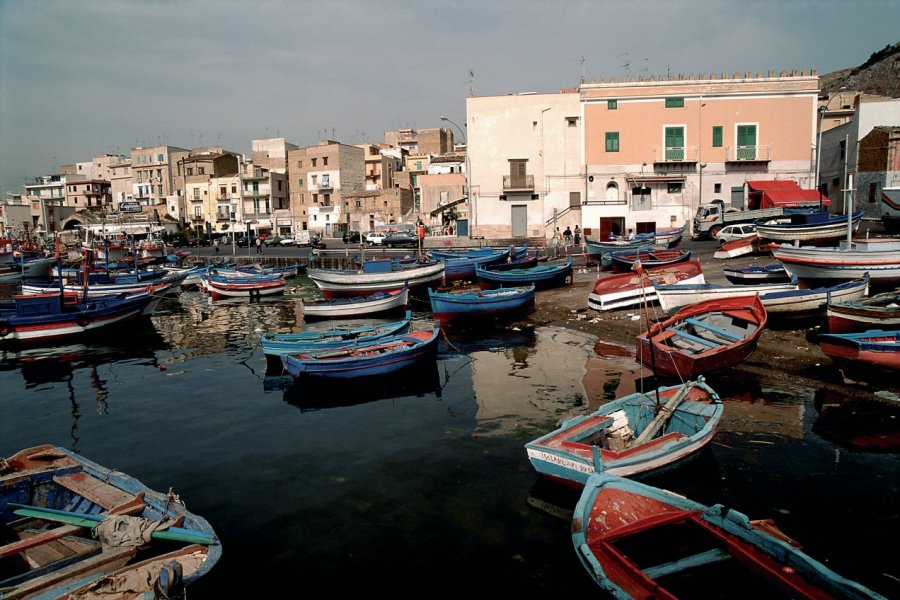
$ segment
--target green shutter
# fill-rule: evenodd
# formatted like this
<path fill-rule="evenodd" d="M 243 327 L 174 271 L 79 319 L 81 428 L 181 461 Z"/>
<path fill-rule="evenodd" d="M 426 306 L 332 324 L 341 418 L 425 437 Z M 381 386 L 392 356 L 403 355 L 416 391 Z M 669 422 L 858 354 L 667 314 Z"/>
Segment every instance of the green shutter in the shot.
<path fill-rule="evenodd" d="M 684 127 L 665 127 L 665 161 L 684 161 Z"/>
<path fill-rule="evenodd" d="M 712 147 L 722 147 L 723 143 L 723 126 L 713 126 L 712 131 Z"/>
<path fill-rule="evenodd" d="M 739 160 L 755 160 L 756 156 L 756 147 L 757 141 L 755 125 L 737 125 L 737 153 L 736 158 Z"/>
<path fill-rule="evenodd" d="M 606 152 L 619 152 L 619 132 L 606 132 L 605 137 L 605 142 Z"/>
<path fill-rule="evenodd" d="M 684 108 L 684 98 L 665 98 L 665 108 Z"/>
<path fill-rule="evenodd" d="M 608 100 L 607 105 L 608 110 L 616 110 L 617 108 L 617 100 Z"/>

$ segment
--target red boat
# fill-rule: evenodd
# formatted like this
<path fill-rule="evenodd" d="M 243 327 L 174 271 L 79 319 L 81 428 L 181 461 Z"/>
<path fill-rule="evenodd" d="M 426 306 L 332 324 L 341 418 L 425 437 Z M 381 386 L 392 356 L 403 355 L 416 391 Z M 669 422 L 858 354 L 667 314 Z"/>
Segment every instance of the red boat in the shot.
<path fill-rule="evenodd" d="M 827 309 L 828 333 L 843 333 L 860 332 L 871 329 L 894 330 L 900 330 L 900 288 L 889 292 L 884 292 L 864 299 L 838 304 L 828 302 Z"/>
<path fill-rule="evenodd" d="M 679 249 L 657 249 L 655 250 L 638 250 L 615 252 L 610 253 L 611 266 L 614 272 L 623 273 L 631 271 L 635 263 L 639 261 L 641 266 L 646 269 L 667 266 L 690 260 L 692 254 L 691 250 Z"/>
<path fill-rule="evenodd" d="M 636 306 L 656 299 L 656 293 L 652 280 L 667 284 L 692 283 L 703 284 L 705 280 L 699 261 L 685 261 L 668 266 L 646 269 L 641 272 L 634 272 L 608 276 L 598 277 L 593 290 L 588 297 L 588 307 L 597 310 L 606 310 Z"/>
<path fill-rule="evenodd" d="M 638 336 L 636 342 L 638 362 L 659 376 L 666 376 L 684 380 L 730 368 L 747 358 L 756 348 L 767 321 L 767 313 L 757 294 L 703 301 L 683 307 L 666 320 L 655 323 L 645 332 Z"/>

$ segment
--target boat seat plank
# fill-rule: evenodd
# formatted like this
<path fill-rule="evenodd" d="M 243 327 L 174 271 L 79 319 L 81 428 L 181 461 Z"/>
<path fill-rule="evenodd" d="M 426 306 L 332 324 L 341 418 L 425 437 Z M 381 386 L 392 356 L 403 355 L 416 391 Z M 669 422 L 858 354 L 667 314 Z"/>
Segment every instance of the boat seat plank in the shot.
<path fill-rule="evenodd" d="M 716 348 L 720 346 L 720 344 L 710 340 L 696 336 L 675 328 L 670 327 L 665 330 L 673 332 L 676 336 L 684 338 L 709 348 Z"/>
<path fill-rule="evenodd" d="M 106 573 L 122 567 L 138 552 L 136 548 L 120 548 L 107 552 L 101 552 L 89 558 L 50 572 L 8 590 L 8 595 L 6 587 L 0 589 L 3 594 L 4 600 L 10 600 L 28 597 L 68 579 L 95 572 Z"/>
<path fill-rule="evenodd" d="M 647 568 L 642 571 L 647 577 L 653 580 L 657 580 L 662 577 L 688 569 L 697 567 L 729 559 L 731 555 L 718 547 L 713 549 L 657 566 Z"/>
<path fill-rule="evenodd" d="M 724 337 L 736 341 L 742 339 L 742 336 L 698 320 L 693 318 L 686 318 L 685 322 L 689 323 L 695 327 L 705 329 Z"/>
<path fill-rule="evenodd" d="M 134 499 L 134 496 L 89 475 L 83 472 L 78 472 L 65 475 L 53 476 L 54 482 L 99 505 L 108 510 L 114 507 L 125 504 Z"/>

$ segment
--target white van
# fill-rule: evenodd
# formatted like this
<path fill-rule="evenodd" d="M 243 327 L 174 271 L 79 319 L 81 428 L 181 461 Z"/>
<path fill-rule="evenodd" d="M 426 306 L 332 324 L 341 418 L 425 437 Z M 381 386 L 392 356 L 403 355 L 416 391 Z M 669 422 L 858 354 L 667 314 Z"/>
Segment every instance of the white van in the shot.
<path fill-rule="evenodd" d="M 311 246 L 311 239 L 309 230 L 301 230 L 296 233 L 295 238 L 295 246 Z"/>

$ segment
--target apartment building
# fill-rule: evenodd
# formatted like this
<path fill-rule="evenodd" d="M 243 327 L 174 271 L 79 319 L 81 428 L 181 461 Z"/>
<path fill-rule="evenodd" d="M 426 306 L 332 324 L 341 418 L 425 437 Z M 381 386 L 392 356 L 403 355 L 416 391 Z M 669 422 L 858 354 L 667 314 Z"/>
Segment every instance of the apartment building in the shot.
<path fill-rule="evenodd" d="M 254 235 L 265 233 L 284 235 L 294 231 L 288 197 L 286 173 L 249 162 L 243 164 L 238 184 L 240 189 L 240 205 L 237 217 L 240 224 Z"/>
<path fill-rule="evenodd" d="M 256 139 L 252 140 L 252 163 L 255 167 L 246 166 L 254 177 L 258 176 L 256 168 L 264 169 L 271 174 L 269 185 L 276 193 L 272 199 L 272 207 L 273 230 L 279 234 L 286 234 L 295 231 L 292 212 L 290 208 L 290 196 L 289 189 L 290 181 L 287 177 L 288 152 L 301 148 L 297 145 L 287 142 L 284 137 Z"/>
<path fill-rule="evenodd" d="M 351 228 L 351 215 L 345 212 L 343 199 L 346 194 L 359 194 L 365 190 L 365 168 L 364 149 L 330 140 L 323 140 L 316 145 L 288 151 L 288 172 L 290 203 L 294 231 L 310 230 L 325 237 L 331 237 Z"/>
<path fill-rule="evenodd" d="M 184 213 L 179 206 L 173 216 L 183 221 L 196 231 L 202 231 L 208 234 L 231 227 L 231 213 L 236 212 L 240 193 L 239 182 L 239 155 L 217 147 L 197 149 L 178 159 L 175 170 L 185 204 Z M 222 228 L 223 221 L 227 223 L 226 227 Z M 227 215 L 228 219 L 223 219 L 221 215 Z"/>
<path fill-rule="evenodd" d="M 466 161 L 465 156 L 454 153 L 432 157 L 427 173 L 420 176 L 418 181 L 421 192 L 421 200 L 419 208 L 419 216 L 433 232 L 449 233 L 450 224 L 447 215 L 456 213 L 458 222 L 468 223 L 468 213 L 466 199 Z M 468 235 L 466 228 L 461 231 L 453 230 L 460 235 Z"/>
<path fill-rule="evenodd" d="M 411 217 L 414 207 L 412 192 L 409 188 L 402 188 L 397 187 L 388 189 L 343 194 L 343 214 L 349 218 L 348 229 L 357 231 L 366 232 L 385 228 L 402 223 L 414 223 L 415 219 Z"/>
<path fill-rule="evenodd" d="M 383 154 L 382 150 L 384 146 L 375 144 L 357 144 L 356 146 L 362 149 L 364 153 L 365 171 L 365 187 L 366 191 L 373 191 L 383 189 L 389 189 L 393 187 L 393 175 L 395 168 L 396 160 L 388 154 Z"/>
<path fill-rule="evenodd" d="M 104 179 L 74 179 L 66 182 L 65 187 L 65 205 L 80 210 L 90 210 L 97 213 L 111 211 L 113 207 L 111 189 L 111 183 Z"/>
<path fill-rule="evenodd" d="M 492 237 L 550 237 L 556 227 L 580 225 L 587 237 L 604 240 L 614 228 L 648 232 L 689 223 L 698 205 L 718 198 L 735 207 L 743 207 L 747 180 L 793 179 L 806 189 L 812 187 L 812 150 L 816 133 L 818 74 L 794 71 L 790 73 L 699 75 L 584 82 L 577 88 L 554 94 L 517 94 L 501 97 L 467 98 L 467 124 L 472 194 L 470 201 L 473 235 Z"/>
<path fill-rule="evenodd" d="M 159 206 L 159 208 L 167 208 L 167 196 L 175 193 L 176 188 L 175 184 L 176 166 L 180 159 L 190 154 L 189 150 L 172 146 L 164 145 L 151 147 L 136 147 L 131 149 L 130 157 L 131 169 L 131 199 L 144 206 Z"/>

